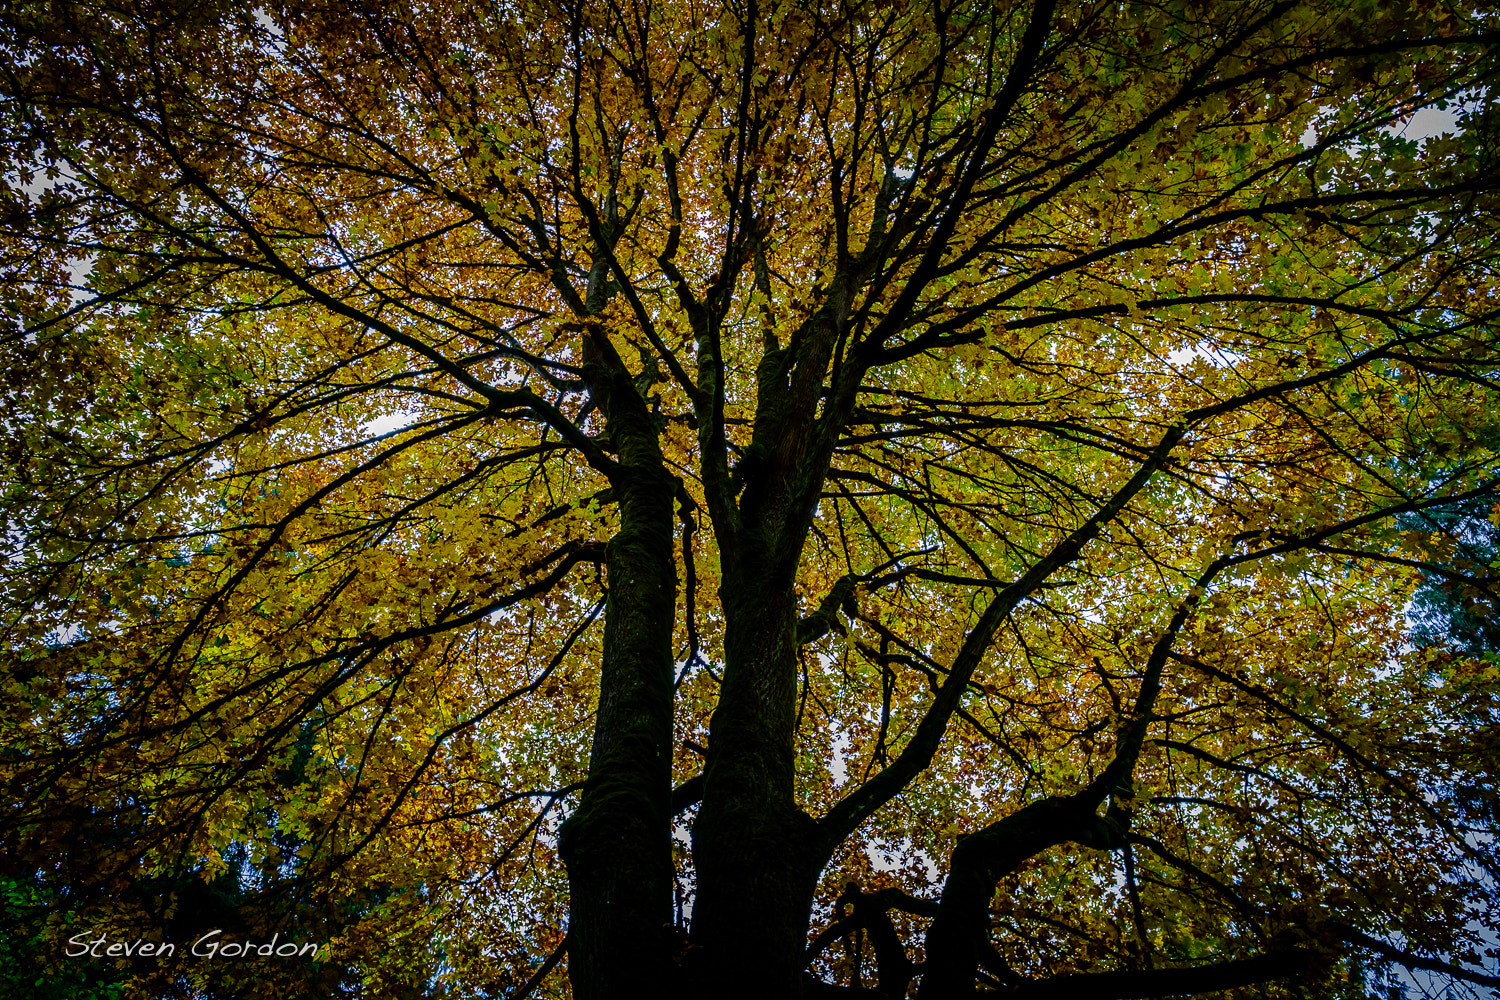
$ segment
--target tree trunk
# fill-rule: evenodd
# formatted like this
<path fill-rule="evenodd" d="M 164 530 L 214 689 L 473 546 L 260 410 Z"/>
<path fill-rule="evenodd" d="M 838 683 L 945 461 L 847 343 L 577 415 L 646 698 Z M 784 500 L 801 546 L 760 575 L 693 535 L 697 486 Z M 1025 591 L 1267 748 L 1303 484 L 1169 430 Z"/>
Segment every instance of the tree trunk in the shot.
<path fill-rule="evenodd" d="M 619 375 L 609 424 L 621 459 L 615 481 L 622 523 L 607 547 L 608 591 L 599 703 L 587 785 L 578 809 L 567 819 L 559 838 L 570 882 L 569 975 L 576 1000 L 665 996 L 673 893 L 670 827 L 673 662 L 671 648 L 676 598 L 672 505 L 676 484 L 664 467 L 645 406 Z"/>
<path fill-rule="evenodd" d="M 726 665 L 719 705 L 712 719 L 703 803 L 694 828 L 694 854 L 699 887 L 693 915 L 692 939 L 702 950 L 697 970 L 701 995 L 729 998 L 797 997 L 818 867 L 814 850 L 814 822 L 794 802 L 797 601 L 791 585 L 779 586 L 754 571 L 726 583 L 721 594 L 726 613 Z"/>

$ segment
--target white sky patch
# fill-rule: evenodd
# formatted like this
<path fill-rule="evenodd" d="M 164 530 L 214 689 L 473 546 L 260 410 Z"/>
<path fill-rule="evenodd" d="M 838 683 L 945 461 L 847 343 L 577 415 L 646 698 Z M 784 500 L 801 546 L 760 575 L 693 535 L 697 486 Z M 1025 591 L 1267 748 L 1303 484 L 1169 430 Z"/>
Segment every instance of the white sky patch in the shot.
<path fill-rule="evenodd" d="M 914 849 L 912 841 L 908 838 L 897 844 L 878 845 L 874 844 L 866 846 L 866 853 L 873 867 L 878 871 L 888 872 L 900 869 L 899 859 L 905 857 L 913 858 L 923 867 L 927 884 L 935 884 L 940 881 L 940 873 L 936 864 L 926 852 Z"/>
<path fill-rule="evenodd" d="M 1213 354 L 1204 348 L 1197 346 L 1186 346 L 1174 350 L 1167 355 L 1167 360 L 1176 365 L 1181 366 L 1186 365 L 1196 358 L 1202 358 L 1211 363 L 1215 361 Z"/>
<path fill-rule="evenodd" d="M 75 305 L 80 302 L 85 301 L 93 297 L 92 290 L 89 286 L 88 282 L 97 259 L 97 255 L 90 254 L 70 261 L 68 267 L 71 287 L 70 296 Z"/>
<path fill-rule="evenodd" d="M 1459 109 L 1451 105 L 1446 110 L 1433 107 L 1422 108 L 1403 124 L 1391 126 L 1382 131 L 1408 139 L 1420 140 L 1444 134 L 1456 134 L 1461 131 L 1457 124 Z"/>
<path fill-rule="evenodd" d="M 1482 91 L 1462 93 L 1457 100 L 1450 100 L 1446 108 L 1428 106 L 1420 109 L 1409 118 L 1380 130 L 1388 134 L 1411 140 L 1420 141 L 1442 135 L 1460 135 L 1463 130 L 1458 123 L 1459 114 L 1475 109 L 1488 95 Z M 1317 142 L 1318 132 L 1315 120 L 1301 135 L 1300 142 L 1305 147 L 1310 147 Z M 1319 108 L 1318 117 L 1334 110 L 1332 106 Z"/>
<path fill-rule="evenodd" d="M 69 645 L 82 636 L 83 632 L 79 625 L 61 625 L 54 629 L 46 638 L 47 643 L 52 645 L 63 646 Z"/>
<path fill-rule="evenodd" d="M 411 411 L 399 411 L 377 417 L 361 425 L 361 432 L 370 436 L 379 436 L 399 430 L 412 424 L 417 420 L 419 415 Z"/>
<path fill-rule="evenodd" d="M 269 36 L 278 46 L 284 46 L 285 39 L 270 12 L 263 8 L 255 8 L 254 16 L 257 26 Z"/>
<path fill-rule="evenodd" d="M 847 778 L 846 753 L 853 744 L 847 733 L 840 733 L 834 740 L 831 746 L 833 758 L 830 764 L 830 773 L 836 785 L 842 785 Z"/>

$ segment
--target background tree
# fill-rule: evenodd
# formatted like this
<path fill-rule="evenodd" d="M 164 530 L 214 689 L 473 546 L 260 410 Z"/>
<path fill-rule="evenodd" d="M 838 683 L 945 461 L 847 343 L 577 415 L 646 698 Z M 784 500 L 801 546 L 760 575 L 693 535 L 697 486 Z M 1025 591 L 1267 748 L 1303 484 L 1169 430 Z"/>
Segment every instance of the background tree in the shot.
<path fill-rule="evenodd" d="M 1428 511 L 1401 519 L 1405 526 L 1426 536 L 1435 552 L 1425 557 L 1434 565 L 1414 594 L 1408 616 L 1414 621 L 1413 639 L 1424 645 L 1444 641 L 1473 657 L 1500 654 L 1500 623 L 1494 619 L 1495 594 L 1490 568 L 1500 554 L 1500 530 L 1490 519 L 1493 505 L 1472 502 Z"/>
<path fill-rule="evenodd" d="M 1369 957 L 1493 987 L 1494 829 L 1432 790 L 1493 780 L 1496 673 L 1486 660 L 1405 642 L 1404 605 L 1437 558 L 1405 517 L 1495 501 L 1493 16 L 1464 3 L 670 3 L 11 6 L 0 51 L 4 87 L 6 364 L 4 830 L 6 855 L 24 875 L 67 861 L 70 881 L 99 887 L 94 920 L 124 928 L 175 909 L 122 888 L 240 869 L 233 907 L 251 934 L 297 929 L 289 896 L 344 915 L 327 953 L 378 995 L 563 990 L 580 997 L 1037 994 L 1063 988 L 1103 997 L 1283 990 L 1363 996 Z M 138 991 L 286 991 L 272 975 L 228 986 L 175 966 L 141 973 Z M 1465 99 L 1462 134 L 1415 143 L 1392 128 L 1418 109 Z"/>

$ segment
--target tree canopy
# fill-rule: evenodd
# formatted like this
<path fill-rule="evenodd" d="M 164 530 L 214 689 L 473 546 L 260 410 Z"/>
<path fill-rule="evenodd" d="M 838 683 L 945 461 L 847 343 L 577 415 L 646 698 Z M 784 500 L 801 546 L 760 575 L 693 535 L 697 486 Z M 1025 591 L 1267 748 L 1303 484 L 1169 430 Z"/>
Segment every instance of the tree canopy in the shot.
<path fill-rule="evenodd" d="M 117 996 L 871 997 L 1232 995 L 1365 997 L 1383 969 L 1402 967 L 1469 994 L 1497 986 L 1494 776 L 1500 769 L 1500 670 L 1492 650 L 1408 633 L 1411 595 L 1440 577 L 1477 617 L 1493 606 L 1494 553 L 1444 511 L 1497 524 L 1496 16 L 1465 0 L 1172 2 L 689 0 L 236 4 L 9 4 L 0 36 L 0 249 L 5 425 L 0 835 L 12 952 L 70 990 L 104 975 Z M 216 927 L 323 941 L 318 963 L 66 959 L 60 945 L 78 927 L 181 942 Z M 1457 134 L 1406 138 L 1412 114 L 1448 107 Z"/>

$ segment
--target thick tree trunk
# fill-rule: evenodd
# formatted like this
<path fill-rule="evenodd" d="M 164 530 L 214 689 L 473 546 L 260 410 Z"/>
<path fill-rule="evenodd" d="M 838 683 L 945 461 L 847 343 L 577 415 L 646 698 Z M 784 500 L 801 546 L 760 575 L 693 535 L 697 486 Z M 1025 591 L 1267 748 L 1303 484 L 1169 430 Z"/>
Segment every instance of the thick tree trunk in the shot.
<path fill-rule="evenodd" d="M 607 547 L 608 591 L 599 703 L 587 785 L 580 804 L 561 830 L 560 845 L 570 882 L 569 977 L 577 1000 L 666 996 L 673 879 L 670 840 L 672 721 L 672 638 L 676 596 L 672 507 L 676 483 L 665 470 L 645 408 L 623 383 L 610 422 L 622 464 L 615 483 L 622 523 Z"/>
<path fill-rule="evenodd" d="M 813 845 L 814 823 L 794 802 L 797 599 L 791 587 L 753 579 L 726 582 L 722 595 L 727 618 L 725 681 L 712 723 L 703 802 L 694 830 L 694 854 L 699 886 L 693 915 L 692 940 L 702 951 L 697 970 L 701 995 L 726 998 L 797 997 L 810 912 L 818 871 Z"/>

